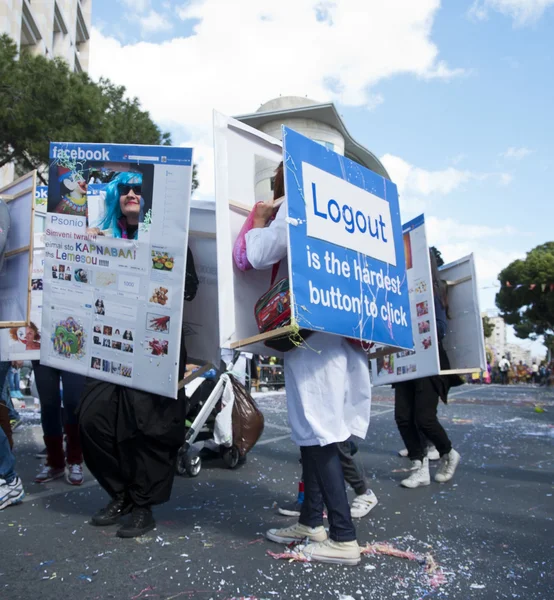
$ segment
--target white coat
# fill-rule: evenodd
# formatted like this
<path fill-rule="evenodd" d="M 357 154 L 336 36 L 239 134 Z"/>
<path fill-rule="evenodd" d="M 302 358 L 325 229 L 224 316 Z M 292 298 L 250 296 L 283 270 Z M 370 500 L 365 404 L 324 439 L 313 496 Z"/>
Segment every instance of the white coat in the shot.
<path fill-rule="evenodd" d="M 345 339 L 335 335 L 316 332 L 312 334 L 300 348 L 293 349 L 285 354 L 285 381 L 289 424 L 291 428 L 293 441 L 300 446 L 326 445 L 344 441 L 352 435 L 365 439 L 370 420 L 371 390 L 367 357 L 363 349 L 354 346 Z M 246 234 L 246 251 L 249 262 L 256 269 L 267 269 L 279 261 L 283 261 L 280 269 L 282 276 L 286 276 L 287 232 L 286 218 L 287 212 L 286 203 L 282 203 L 275 219 L 268 227 L 253 229 Z"/>

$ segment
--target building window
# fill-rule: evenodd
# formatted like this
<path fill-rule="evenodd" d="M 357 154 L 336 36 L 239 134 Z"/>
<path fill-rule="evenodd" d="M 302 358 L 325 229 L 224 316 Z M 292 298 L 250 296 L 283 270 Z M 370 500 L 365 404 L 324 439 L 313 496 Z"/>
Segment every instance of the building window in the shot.
<path fill-rule="evenodd" d="M 312 140 L 319 144 L 323 146 L 327 149 L 333 151 L 335 151 L 335 145 L 331 142 L 326 141 L 322 140 L 316 140 Z"/>

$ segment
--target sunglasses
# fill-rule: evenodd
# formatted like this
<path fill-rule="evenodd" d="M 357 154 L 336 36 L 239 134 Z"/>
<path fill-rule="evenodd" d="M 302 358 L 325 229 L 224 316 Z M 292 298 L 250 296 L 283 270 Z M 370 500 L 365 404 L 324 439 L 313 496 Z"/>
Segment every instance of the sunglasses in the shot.
<path fill-rule="evenodd" d="M 120 184 L 119 183 L 118 188 L 120 195 L 128 195 L 132 189 L 135 195 L 140 196 L 141 196 L 142 186 L 139 184 L 132 185 L 126 184 Z"/>

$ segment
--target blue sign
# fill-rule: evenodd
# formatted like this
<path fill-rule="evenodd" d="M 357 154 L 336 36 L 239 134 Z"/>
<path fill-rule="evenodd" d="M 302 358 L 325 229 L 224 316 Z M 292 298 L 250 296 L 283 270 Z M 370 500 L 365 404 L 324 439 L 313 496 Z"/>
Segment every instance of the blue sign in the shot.
<path fill-rule="evenodd" d="M 402 231 L 396 185 L 358 164 L 285 127 L 283 131 L 285 178 L 288 212 L 292 294 L 296 321 L 301 328 L 331 333 L 351 338 L 409 349 L 413 348 L 413 343 Z"/>
<path fill-rule="evenodd" d="M 153 164 L 191 166 L 192 149 L 167 146 L 132 145 L 122 144 L 105 144 L 83 143 L 50 142 L 50 159 L 58 161 L 61 165 L 66 161 L 70 164 L 89 162 L 98 162 L 102 163 L 119 162 L 145 164 Z"/>

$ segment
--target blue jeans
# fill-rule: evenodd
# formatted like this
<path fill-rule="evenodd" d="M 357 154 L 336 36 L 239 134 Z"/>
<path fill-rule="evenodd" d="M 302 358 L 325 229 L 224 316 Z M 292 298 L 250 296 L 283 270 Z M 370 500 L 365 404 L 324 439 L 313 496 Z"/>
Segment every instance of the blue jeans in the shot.
<path fill-rule="evenodd" d="M 317 527 L 323 525 L 323 515 L 324 503 L 327 508 L 330 527 L 330 539 L 339 542 L 356 541 L 356 534 L 350 512 L 339 451 L 337 443 L 324 446 L 301 446 L 304 488 L 304 496 L 299 523 L 309 527 Z"/>
<path fill-rule="evenodd" d="M 20 369 L 15 370 L 10 368 L 8 372 L 8 380 L 10 391 L 15 392 L 20 392 Z"/>
<path fill-rule="evenodd" d="M 10 420 L 19 420 L 20 416 L 18 412 L 15 409 L 9 393 L 8 376 L 11 364 L 9 361 L 0 361 L 0 385 L 1 387 L 0 402 L 6 405 L 9 411 L 9 416 Z"/>
<path fill-rule="evenodd" d="M 71 372 L 63 371 L 43 365 L 38 361 L 33 361 L 34 374 L 41 407 L 41 419 L 44 436 L 63 436 L 63 424 L 71 425 L 78 424 L 77 410 L 84 387 L 85 377 Z M 63 386 L 63 406 L 64 410 L 62 415 L 62 397 L 60 389 L 60 380 Z"/>
<path fill-rule="evenodd" d="M 15 458 L 11 450 L 9 442 L 4 430 L 0 426 L 0 479 L 4 479 L 7 483 L 11 483 L 15 479 L 16 475 L 14 470 L 15 462 Z"/>

